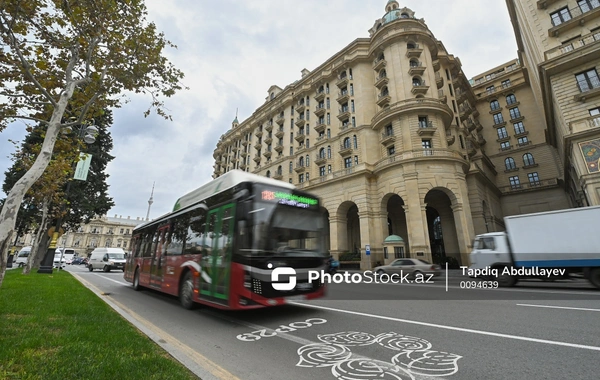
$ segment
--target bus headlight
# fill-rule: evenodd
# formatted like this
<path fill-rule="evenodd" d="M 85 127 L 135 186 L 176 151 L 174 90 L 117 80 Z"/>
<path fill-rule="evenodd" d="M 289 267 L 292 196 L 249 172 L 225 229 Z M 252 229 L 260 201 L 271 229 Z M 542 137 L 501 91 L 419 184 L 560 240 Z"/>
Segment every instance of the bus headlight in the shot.
<path fill-rule="evenodd" d="M 250 274 L 246 271 L 245 270 L 243 285 L 245 288 L 250 289 L 251 287 L 251 281 L 252 279 Z"/>

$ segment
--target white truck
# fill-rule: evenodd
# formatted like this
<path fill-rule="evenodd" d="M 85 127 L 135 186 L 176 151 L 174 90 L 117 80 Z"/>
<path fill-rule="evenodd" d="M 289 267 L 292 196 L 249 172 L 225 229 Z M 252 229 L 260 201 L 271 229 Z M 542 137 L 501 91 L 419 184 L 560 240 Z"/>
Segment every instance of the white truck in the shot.
<path fill-rule="evenodd" d="M 471 264 L 468 269 L 464 269 L 471 277 L 490 278 L 497 280 L 500 286 L 512 286 L 521 278 L 536 278 L 544 280 L 579 277 L 587 278 L 594 286 L 600 288 L 600 233 L 597 228 L 600 218 L 600 206 L 594 206 L 504 217 L 506 232 L 487 233 L 476 236 L 470 258 Z"/>

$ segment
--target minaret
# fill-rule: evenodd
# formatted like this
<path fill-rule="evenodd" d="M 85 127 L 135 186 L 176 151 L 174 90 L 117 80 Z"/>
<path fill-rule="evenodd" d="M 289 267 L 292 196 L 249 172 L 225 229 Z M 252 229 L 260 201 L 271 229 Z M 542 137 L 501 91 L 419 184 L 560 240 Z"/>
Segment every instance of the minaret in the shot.
<path fill-rule="evenodd" d="M 148 209 L 146 217 L 146 221 L 150 220 L 149 219 L 149 217 L 151 206 L 153 202 L 153 194 L 155 183 L 154 181 L 153 185 L 150 198 L 149 197 L 148 204 Z"/>

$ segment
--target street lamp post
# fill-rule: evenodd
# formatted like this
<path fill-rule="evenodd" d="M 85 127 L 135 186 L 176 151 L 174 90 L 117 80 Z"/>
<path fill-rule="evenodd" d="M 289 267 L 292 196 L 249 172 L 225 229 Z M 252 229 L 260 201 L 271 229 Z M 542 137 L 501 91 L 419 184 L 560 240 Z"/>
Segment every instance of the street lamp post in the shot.
<path fill-rule="evenodd" d="M 61 235 L 61 227 L 63 219 L 61 214 L 58 218 L 55 226 L 49 229 L 48 233 L 51 239 L 50 244 L 45 254 L 37 273 L 47 273 L 51 274 L 53 271 L 53 263 L 56 249 L 58 244 L 58 240 Z M 77 137 L 84 140 L 82 141 L 89 145 L 95 142 L 98 132 L 98 128 L 93 125 L 86 126 L 82 125 L 77 132 Z M 72 180 L 68 180 L 64 197 L 68 197 Z M 63 133 L 69 133 L 73 130 L 69 126 Z M 60 208 L 63 211 L 64 206 Z"/>

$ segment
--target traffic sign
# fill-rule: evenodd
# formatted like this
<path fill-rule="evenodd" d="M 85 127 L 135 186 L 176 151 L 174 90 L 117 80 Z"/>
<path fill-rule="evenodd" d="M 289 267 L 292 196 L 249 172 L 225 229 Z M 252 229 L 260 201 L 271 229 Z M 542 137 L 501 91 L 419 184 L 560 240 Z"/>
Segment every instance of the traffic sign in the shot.
<path fill-rule="evenodd" d="M 370 245 L 367 245 L 365 246 L 366 250 L 366 255 L 369 256 L 371 252 L 371 250 Z"/>

